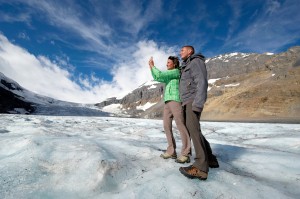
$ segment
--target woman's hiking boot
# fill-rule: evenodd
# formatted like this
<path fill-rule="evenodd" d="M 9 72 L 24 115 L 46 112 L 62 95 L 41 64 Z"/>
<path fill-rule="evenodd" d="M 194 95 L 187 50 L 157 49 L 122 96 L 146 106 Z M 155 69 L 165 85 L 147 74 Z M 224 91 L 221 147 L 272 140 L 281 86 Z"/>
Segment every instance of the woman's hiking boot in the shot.
<path fill-rule="evenodd" d="M 175 153 L 171 155 L 167 153 L 164 153 L 159 156 L 165 159 L 170 159 L 168 158 L 176 159 L 177 157 L 176 153 Z"/>
<path fill-rule="evenodd" d="M 175 160 L 175 162 L 183 164 L 184 163 L 190 163 L 190 157 L 189 156 L 185 156 L 183 155 L 181 156 Z"/>

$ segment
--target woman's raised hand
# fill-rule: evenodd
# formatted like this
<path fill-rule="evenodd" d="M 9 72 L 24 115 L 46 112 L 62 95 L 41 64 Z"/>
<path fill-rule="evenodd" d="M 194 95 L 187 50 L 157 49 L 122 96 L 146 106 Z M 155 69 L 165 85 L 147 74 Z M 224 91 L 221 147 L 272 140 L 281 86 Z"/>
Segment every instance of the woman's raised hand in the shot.
<path fill-rule="evenodd" d="M 154 67 L 154 63 L 152 55 L 151 58 L 149 60 L 149 66 L 150 68 Z"/>

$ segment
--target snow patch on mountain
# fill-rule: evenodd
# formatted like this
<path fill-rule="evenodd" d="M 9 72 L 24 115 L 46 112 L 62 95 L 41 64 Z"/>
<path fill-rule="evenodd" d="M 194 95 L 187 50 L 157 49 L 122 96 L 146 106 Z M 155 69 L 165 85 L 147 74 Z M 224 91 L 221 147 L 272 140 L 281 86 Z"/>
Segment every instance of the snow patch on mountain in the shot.
<path fill-rule="evenodd" d="M 144 111 L 155 105 L 157 103 L 153 103 L 147 102 L 146 104 L 139 106 L 135 107 L 139 110 L 144 110 Z"/>
<path fill-rule="evenodd" d="M 156 88 L 156 85 L 161 83 L 158 82 L 153 80 L 150 81 L 148 81 L 142 84 L 137 88 L 140 88 L 146 86 L 150 88 Z"/>
<path fill-rule="evenodd" d="M 235 53 L 224 54 L 216 56 L 212 58 L 208 58 L 206 61 L 206 63 L 210 61 L 217 60 L 223 61 L 225 62 L 229 62 L 229 59 L 233 59 L 231 58 L 238 59 L 242 59 L 247 57 L 253 54 L 251 53 L 241 53 L 233 52 Z"/>

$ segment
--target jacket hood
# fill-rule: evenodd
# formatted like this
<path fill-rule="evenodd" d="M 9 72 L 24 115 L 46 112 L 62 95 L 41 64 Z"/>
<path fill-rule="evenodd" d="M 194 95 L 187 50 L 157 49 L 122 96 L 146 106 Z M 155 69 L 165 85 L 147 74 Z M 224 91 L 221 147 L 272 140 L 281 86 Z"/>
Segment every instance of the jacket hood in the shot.
<path fill-rule="evenodd" d="M 203 60 L 204 62 L 205 60 L 205 56 L 200 53 L 196 54 L 191 55 L 189 59 L 191 60 L 195 58 L 199 58 Z"/>
<path fill-rule="evenodd" d="M 204 61 L 202 62 L 205 62 L 205 56 L 200 53 L 196 54 L 194 54 L 190 56 L 190 57 L 183 61 L 182 62 L 180 68 L 181 69 L 185 68 L 187 64 L 188 63 L 192 61 L 193 59 L 198 58 Z"/>

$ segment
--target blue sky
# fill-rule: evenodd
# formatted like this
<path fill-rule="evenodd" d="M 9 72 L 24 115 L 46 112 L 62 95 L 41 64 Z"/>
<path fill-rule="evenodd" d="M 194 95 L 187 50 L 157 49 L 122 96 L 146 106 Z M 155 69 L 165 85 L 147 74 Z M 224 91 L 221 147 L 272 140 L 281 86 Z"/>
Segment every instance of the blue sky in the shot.
<path fill-rule="evenodd" d="M 0 0 L 0 72 L 13 79 L 26 88 L 38 93 L 59 99 L 76 102 L 91 103 L 102 101 L 108 97 L 124 95 L 151 78 L 147 64 L 148 57 L 153 56 L 156 65 L 165 70 L 167 55 L 178 55 L 181 46 L 186 44 L 193 45 L 197 52 L 202 52 L 207 58 L 230 52 L 254 52 L 258 53 L 271 52 L 275 53 L 286 51 L 290 46 L 300 45 L 300 14 L 297 0 L 278 1 L 274 0 L 214 0 L 210 1 L 200 0 L 173 1 L 163 0 L 88 0 L 84 1 L 66 0 L 9 0 Z"/>

